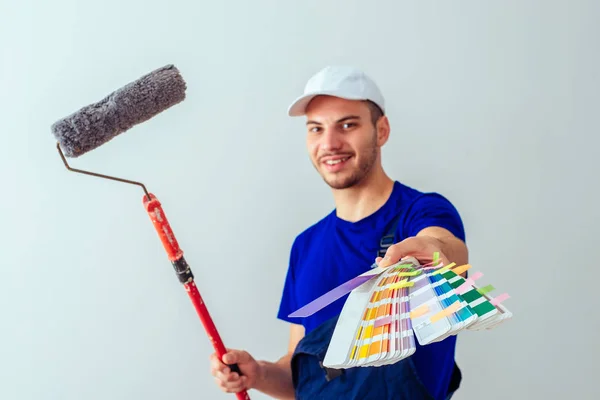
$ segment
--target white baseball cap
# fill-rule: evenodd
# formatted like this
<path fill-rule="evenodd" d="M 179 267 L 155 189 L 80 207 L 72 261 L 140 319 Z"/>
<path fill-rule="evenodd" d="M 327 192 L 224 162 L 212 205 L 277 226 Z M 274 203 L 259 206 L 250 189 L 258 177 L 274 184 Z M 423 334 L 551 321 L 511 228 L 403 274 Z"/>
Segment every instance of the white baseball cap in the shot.
<path fill-rule="evenodd" d="M 313 98 L 319 95 L 328 95 L 351 100 L 369 100 L 377 104 L 385 113 L 385 103 L 384 98 L 375 82 L 362 71 L 354 67 L 348 66 L 327 66 L 318 72 L 309 79 L 305 86 L 303 95 L 299 97 L 288 107 L 288 116 L 300 116 L 305 114 L 306 107 Z"/>

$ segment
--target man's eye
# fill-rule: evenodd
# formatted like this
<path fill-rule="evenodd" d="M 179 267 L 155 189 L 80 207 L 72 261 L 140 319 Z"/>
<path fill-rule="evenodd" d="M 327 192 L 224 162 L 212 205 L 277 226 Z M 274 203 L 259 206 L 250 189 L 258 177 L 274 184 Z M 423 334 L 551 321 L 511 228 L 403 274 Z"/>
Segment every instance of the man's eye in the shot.
<path fill-rule="evenodd" d="M 318 127 L 313 127 L 309 129 L 310 132 L 314 132 L 315 133 L 319 131 L 321 129 Z"/>
<path fill-rule="evenodd" d="M 355 124 L 353 123 L 344 123 L 343 126 L 344 129 L 347 129 L 355 126 Z"/>

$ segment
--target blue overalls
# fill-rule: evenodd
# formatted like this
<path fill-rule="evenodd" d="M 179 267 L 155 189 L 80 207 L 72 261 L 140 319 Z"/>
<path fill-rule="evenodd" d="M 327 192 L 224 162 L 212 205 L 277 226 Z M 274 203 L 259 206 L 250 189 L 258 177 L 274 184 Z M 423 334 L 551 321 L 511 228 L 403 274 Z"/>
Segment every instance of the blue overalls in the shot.
<path fill-rule="evenodd" d="M 355 400 L 434 400 L 418 377 L 417 372 L 411 357 L 406 358 L 394 364 L 376 367 L 356 367 L 348 369 L 333 369 L 325 368 L 322 364 L 338 318 L 335 317 L 325 322 L 305 336 L 297 345 L 291 361 L 292 376 L 295 392 L 295 398 L 299 400 L 338 399 Z M 386 235 L 381 239 L 380 248 L 378 255 L 382 256 L 390 245 L 395 242 L 397 218 Z M 462 378 L 460 370 L 455 362 L 452 378 L 446 399 L 450 398 L 455 391 L 459 388 Z"/>

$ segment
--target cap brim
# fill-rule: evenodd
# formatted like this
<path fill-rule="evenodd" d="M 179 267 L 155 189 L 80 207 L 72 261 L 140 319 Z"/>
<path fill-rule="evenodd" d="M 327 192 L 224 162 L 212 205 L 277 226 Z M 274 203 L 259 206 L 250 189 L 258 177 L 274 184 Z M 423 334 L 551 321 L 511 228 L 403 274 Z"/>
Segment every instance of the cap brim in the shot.
<path fill-rule="evenodd" d="M 320 91 L 316 93 L 309 93 L 301 96 L 296 99 L 288 108 L 288 116 L 300 116 L 305 115 L 307 106 L 313 98 L 320 95 L 331 96 L 337 97 L 350 100 L 365 100 L 365 98 L 359 96 L 345 95 L 339 92 Z"/>
<path fill-rule="evenodd" d="M 306 108 L 307 106 L 313 98 L 321 94 L 322 93 L 317 93 L 313 94 L 309 94 L 298 97 L 288 108 L 288 116 L 301 116 L 305 114 Z"/>

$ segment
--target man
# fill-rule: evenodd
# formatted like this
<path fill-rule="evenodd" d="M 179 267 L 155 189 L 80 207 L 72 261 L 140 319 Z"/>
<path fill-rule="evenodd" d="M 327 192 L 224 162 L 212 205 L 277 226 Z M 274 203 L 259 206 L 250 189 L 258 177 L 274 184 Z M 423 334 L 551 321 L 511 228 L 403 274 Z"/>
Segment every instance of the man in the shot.
<path fill-rule="evenodd" d="M 414 355 L 396 365 L 374 368 L 352 368 L 342 379 L 334 372 L 316 366 L 319 360 L 316 349 L 325 350 L 337 317 L 343 306 L 346 296 L 307 318 L 288 318 L 289 314 L 340 284 L 368 270 L 375 260 L 379 265 L 388 266 L 407 256 L 413 256 L 423 263 L 430 262 L 435 251 L 439 253 L 444 263 L 454 262 L 458 265 L 469 262 L 461 218 L 451 203 L 438 193 L 422 193 L 388 177 L 382 168 L 381 149 L 390 136 L 390 124 L 385 112 L 384 99 L 375 83 L 362 71 L 349 67 L 327 67 L 317 73 L 306 84 L 304 93 L 288 108 L 289 116 L 306 116 L 307 148 L 314 167 L 331 190 L 335 203 L 335 210 L 297 236 L 292 247 L 278 318 L 290 323 L 289 346 L 285 355 L 277 362 L 257 361 L 248 352 L 230 349 L 221 362 L 213 353 L 210 366 L 218 385 L 226 392 L 254 389 L 279 399 L 308 398 L 377 398 L 446 399 L 456 387 L 457 371 L 454 363 L 455 337 L 422 347 L 418 345 Z M 377 257 L 380 240 L 395 221 L 397 242 L 388 248 L 384 258 Z M 243 376 L 233 373 L 225 364 L 238 364 Z"/>

